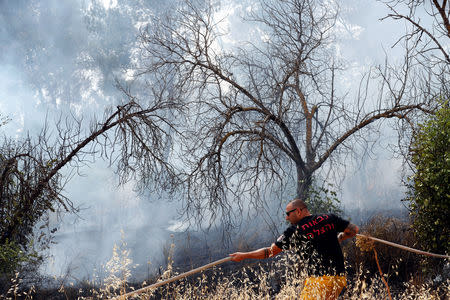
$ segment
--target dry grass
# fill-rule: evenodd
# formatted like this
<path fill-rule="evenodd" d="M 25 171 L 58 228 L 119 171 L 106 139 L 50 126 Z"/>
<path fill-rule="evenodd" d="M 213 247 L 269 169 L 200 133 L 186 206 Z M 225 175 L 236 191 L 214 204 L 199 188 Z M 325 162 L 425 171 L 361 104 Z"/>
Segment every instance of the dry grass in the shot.
<path fill-rule="evenodd" d="M 287 254 L 278 259 L 265 264 L 254 263 L 253 265 L 244 265 L 239 271 L 231 272 L 218 268 L 193 278 L 187 278 L 133 298 L 132 299 L 223 299 L 237 300 L 264 299 L 297 299 L 302 289 L 306 275 L 300 271 L 302 267 L 295 262 L 295 254 L 291 255 Z M 386 287 L 386 278 L 382 275 L 372 275 L 368 278 L 367 273 L 360 269 L 355 278 L 349 280 L 347 288 L 341 295 L 341 299 L 388 299 L 389 293 Z M 417 284 L 412 280 L 404 284 L 404 288 L 391 294 L 393 299 L 450 299 L 450 280 L 448 279 L 438 285 L 432 283 Z M 173 260 L 169 258 L 168 270 L 172 276 L 177 275 L 172 265 Z M 360 245 L 365 245 L 367 250 L 374 250 L 374 246 L 359 241 Z M 118 291 L 117 295 L 123 294 L 123 291 Z M 100 297 L 94 299 L 105 299 Z M 228 263 L 232 265 L 238 263 Z M 127 284 L 122 282 L 122 286 Z"/>
<path fill-rule="evenodd" d="M 306 276 L 302 271 L 302 266 L 297 263 L 295 254 L 283 253 L 274 259 L 248 262 L 247 264 L 231 262 L 200 274 L 192 276 L 129 299 L 238 299 L 242 300 L 259 299 L 297 299 L 302 289 Z M 126 243 L 122 240 L 119 246 L 114 246 L 112 258 L 105 266 L 107 276 L 100 287 L 94 282 L 83 291 L 80 289 L 76 297 L 69 296 L 64 286 L 59 287 L 60 299 L 108 299 L 114 296 L 122 295 L 133 290 L 133 285 L 129 282 L 133 266 Z M 389 295 L 386 287 L 388 278 L 383 274 L 370 272 L 361 264 L 358 270 L 352 278 L 348 278 L 348 287 L 342 294 L 340 299 L 388 299 Z M 392 298 L 401 300 L 405 299 L 450 299 L 450 281 L 445 273 L 442 280 L 438 283 L 428 280 L 413 278 L 392 292 Z M 6 295 L 0 295 L 0 299 L 33 299 L 33 289 L 25 293 L 20 288 L 20 283 L 17 276 L 13 280 L 10 290 Z M 168 265 L 165 271 L 158 281 L 167 279 L 178 274 L 173 265 L 173 258 L 175 246 L 172 241 L 168 254 Z M 358 251 L 375 251 L 376 245 L 362 239 L 357 241 Z M 141 286 L 134 285 L 136 289 L 149 284 L 144 282 Z"/>

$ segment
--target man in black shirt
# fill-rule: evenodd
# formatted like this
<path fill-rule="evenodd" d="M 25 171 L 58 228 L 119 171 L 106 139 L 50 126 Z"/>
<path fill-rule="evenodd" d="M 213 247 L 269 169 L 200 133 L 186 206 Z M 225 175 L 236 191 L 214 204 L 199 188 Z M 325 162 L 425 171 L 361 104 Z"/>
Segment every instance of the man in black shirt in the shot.
<path fill-rule="evenodd" d="M 306 280 L 301 294 L 299 299 L 336 299 L 342 290 L 346 285 L 346 280 L 344 272 L 344 260 L 341 248 L 339 243 L 346 239 L 354 237 L 358 233 L 359 229 L 357 226 L 332 214 L 311 215 L 307 208 L 306 204 L 300 199 L 295 199 L 286 206 L 286 218 L 292 225 L 269 247 L 263 248 L 249 252 L 237 252 L 229 255 L 233 261 L 239 261 L 250 258 L 262 259 L 274 256 L 280 253 L 282 250 L 293 249 L 298 253 L 299 259 L 307 265 L 307 272 L 308 276 Z"/>

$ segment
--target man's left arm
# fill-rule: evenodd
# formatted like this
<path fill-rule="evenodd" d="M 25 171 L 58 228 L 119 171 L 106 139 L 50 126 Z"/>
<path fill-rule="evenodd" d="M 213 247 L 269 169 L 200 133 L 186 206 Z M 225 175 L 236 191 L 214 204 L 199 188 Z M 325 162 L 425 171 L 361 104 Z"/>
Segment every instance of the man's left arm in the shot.
<path fill-rule="evenodd" d="M 357 225 L 350 223 L 349 224 L 344 230 L 344 231 L 338 234 L 338 239 L 339 243 L 340 243 L 345 240 L 353 237 L 359 232 L 359 228 Z"/>

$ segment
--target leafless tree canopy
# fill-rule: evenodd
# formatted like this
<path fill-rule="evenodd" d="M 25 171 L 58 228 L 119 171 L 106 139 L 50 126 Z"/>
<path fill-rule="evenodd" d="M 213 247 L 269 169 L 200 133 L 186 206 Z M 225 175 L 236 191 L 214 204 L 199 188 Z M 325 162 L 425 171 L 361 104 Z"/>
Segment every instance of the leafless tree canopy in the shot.
<path fill-rule="evenodd" d="M 405 40 L 410 42 L 409 47 L 417 56 L 417 62 L 422 63 L 427 62 L 432 65 L 445 64 L 450 64 L 450 58 L 448 46 L 450 35 L 450 4 L 445 0 L 414 1 L 410 0 L 393 0 L 389 1 L 383 1 L 392 12 L 382 19 L 390 18 L 396 20 L 404 20 L 410 30 L 398 40 Z"/>
<path fill-rule="evenodd" d="M 352 152 L 356 143 L 366 144 L 374 123 L 382 119 L 398 118 L 403 120 L 413 111 L 426 109 L 426 101 L 417 97 L 404 97 L 413 84 L 409 74 L 413 55 L 408 52 L 400 69 L 388 65 L 377 68 L 361 80 L 361 91 L 356 99 L 351 99 L 337 86 L 344 66 L 333 55 L 334 29 L 338 8 L 330 6 L 328 1 L 288 0 L 284 1 L 256 1 L 257 7 L 245 17 L 245 21 L 262 32 L 263 38 L 246 42 L 231 49 L 221 47 L 221 39 L 226 33 L 221 31 L 220 22 L 214 14 L 216 7 L 208 1 L 186 1 L 164 16 L 155 16 L 148 27 L 140 34 L 142 64 L 139 69 L 141 78 L 170 78 L 170 90 L 180 96 L 186 105 L 187 119 L 184 129 L 180 129 L 182 140 L 180 166 L 186 170 L 187 198 L 183 208 L 187 216 L 196 216 L 196 221 L 202 222 L 201 216 L 222 217 L 223 223 L 232 224 L 233 212 L 241 212 L 249 200 L 252 208 L 265 207 L 264 199 L 294 182 L 296 189 L 295 196 L 306 197 L 314 173 L 323 168 L 331 170 L 342 154 Z M 378 95 L 374 100 L 366 90 L 376 78 Z"/>
<path fill-rule="evenodd" d="M 37 137 L 16 141 L 8 139 L 4 140 L 0 149 L 0 245 L 12 240 L 25 251 L 37 224 L 44 224 L 41 228 L 47 238 L 56 231 L 43 222 L 50 211 L 67 211 L 76 213 L 77 209 L 70 200 L 64 196 L 64 187 L 71 177 L 79 172 L 81 167 L 91 163 L 98 157 L 109 158 L 112 165 L 116 166 L 122 182 L 132 179 L 136 180 L 138 186 L 144 186 L 148 189 L 175 191 L 179 185 L 178 177 L 173 167 L 168 163 L 172 145 L 170 141 L 170 131 L 173 125 L 172 118 L 180 107 L 175 101 L 152 101 L 150 96 L 147 106 L 143 107 L 132 101 L 105 112 L 104 119 L 99 122 L 93 121 L 87 131 L 83 120 L 73 117 L 61 117 L 55 126 L 45 126 Z"/>
<path fill-rule="evenodd" d="M 420 97 L 426 101 L 434 101 L 439 98 L 448 99 L 450 94 L 450 78 L 450 55 L 449 51 L 450 39 L 450 5 L 446 0 L 442 1 L 435 0 L 423 1 L 384 1 L 391 12 L 380 20 L 391 19 L 398 21 L 399 25 L 403 23 L 406 27 L 406 31 L 393 46 L 402 45 L 405 49 L 406 53 L 410 56 L 409 72 L 415 83 L 412 87 L 413 92 L 407 97 Z"/>
<path fill-rule="evenodd" d="M 409 63 L 406 67 L 411 83 L 405 91 L 404 99 L 418 99 L 429 104 L 431 112 L 439 105 L 439 100 L 444 101 L 450 99 L 450 21 L 450 4 L 447 0 L 440 1 L 436 0 L 420 1 L 398 0 L 382 1 L 391 12 L 380 20 L 393 19 L 400 25 L 406 26 L 405 34 L 399 37 L 397 42 L 392 47 L 403 46 L 406 53 L 410 58 Z M 408 156 L 411 137 L 422 119 L 420 115 L 412 114 L 406 119 L 407 123 L 399 123 L 400 126 L 396 128 L 399 134 L 399 150 L 408 166 L 409 160 Z"/>

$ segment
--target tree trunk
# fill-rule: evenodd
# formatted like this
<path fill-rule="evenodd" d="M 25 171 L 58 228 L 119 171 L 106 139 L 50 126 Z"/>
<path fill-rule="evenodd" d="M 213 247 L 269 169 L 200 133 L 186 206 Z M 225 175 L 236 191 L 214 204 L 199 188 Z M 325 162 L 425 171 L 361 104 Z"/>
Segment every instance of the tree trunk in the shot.
<path fill-rule="evenodd" d="M 297 164 L 297 183 L 296 198 L 301 198 L 299 199 L 305 200 L 309 189 L 312 183 L 312 175 L 311 173 L 306 171 L 299 166 Z"/>

